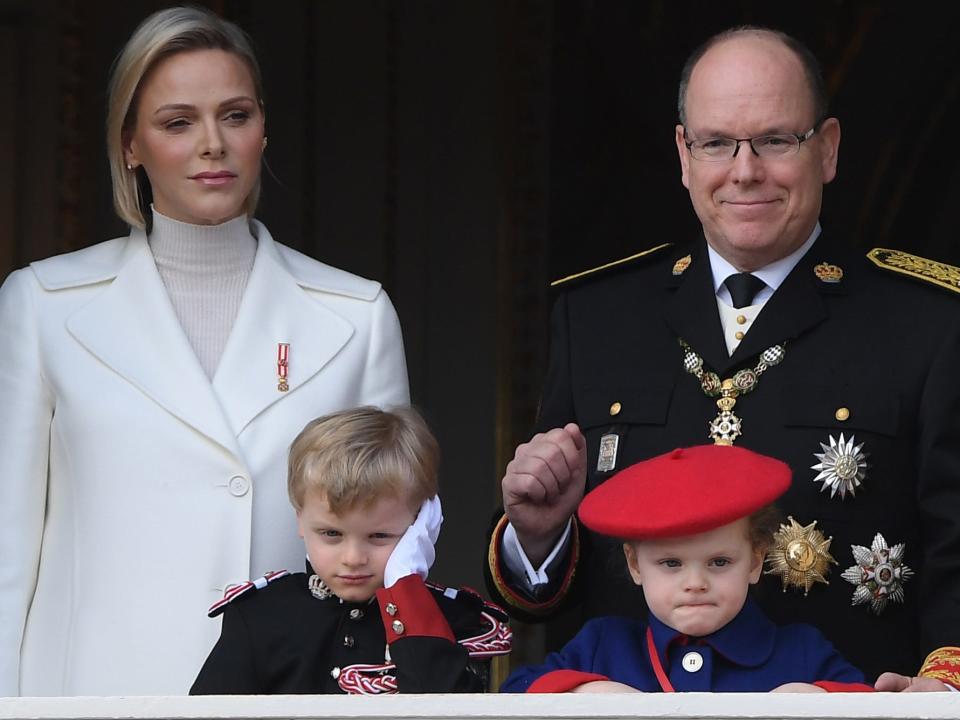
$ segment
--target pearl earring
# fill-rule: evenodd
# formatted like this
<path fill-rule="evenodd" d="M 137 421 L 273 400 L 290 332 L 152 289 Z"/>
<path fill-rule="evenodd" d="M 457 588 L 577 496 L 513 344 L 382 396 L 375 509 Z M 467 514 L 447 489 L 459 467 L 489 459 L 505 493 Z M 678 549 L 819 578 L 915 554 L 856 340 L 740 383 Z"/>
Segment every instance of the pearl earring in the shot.
<path fill-rule="evenodd" d="M 126 165 L 126 170 L 127 168 L 128 172 L 132 172 L 134 168 L 133 168 L 132 164 L 128 163 Z"/>
<path fill-rule="evenodd" d="M 266 136 L 265 136 L 262 141 L 262 151 L 266 149 L 268 142 L 268 140 Z"/>

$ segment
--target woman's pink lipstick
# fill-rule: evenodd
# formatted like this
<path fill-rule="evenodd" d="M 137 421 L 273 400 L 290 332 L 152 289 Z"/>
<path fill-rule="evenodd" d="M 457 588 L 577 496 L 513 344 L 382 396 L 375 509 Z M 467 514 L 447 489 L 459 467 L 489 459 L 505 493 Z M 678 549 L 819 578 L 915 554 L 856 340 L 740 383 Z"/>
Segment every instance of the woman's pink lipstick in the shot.
<path fill-rule="evenodd" d="M 217 172 L 204 172 L 196 174 L 190 178 L 206 185 L 215 186 L 223 185 L 231 182 L 237 177 L 234 173 L 223 171 Z"/>

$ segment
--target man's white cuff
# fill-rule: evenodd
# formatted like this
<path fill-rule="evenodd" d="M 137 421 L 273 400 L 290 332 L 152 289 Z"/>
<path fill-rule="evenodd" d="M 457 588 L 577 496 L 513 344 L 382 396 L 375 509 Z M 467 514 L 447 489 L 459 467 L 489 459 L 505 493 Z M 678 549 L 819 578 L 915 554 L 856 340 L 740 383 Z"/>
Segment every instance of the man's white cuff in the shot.
<path fill-rule="evenodd" d="M 526 589 L 532 591 L 535 586 L 542 585 L 549 583 L 548 570 L 556 558 L 563 556 L 569 543 L 571 534 L 572 520 L 568 520 L 565 529 L 552 550 L 539 568 L 535 569 L 521 547 L 518 537 L 512 523 L 508 525 L 503 534 L 503 559 L 507 568 L 515 578 L 526 580 Z"/>

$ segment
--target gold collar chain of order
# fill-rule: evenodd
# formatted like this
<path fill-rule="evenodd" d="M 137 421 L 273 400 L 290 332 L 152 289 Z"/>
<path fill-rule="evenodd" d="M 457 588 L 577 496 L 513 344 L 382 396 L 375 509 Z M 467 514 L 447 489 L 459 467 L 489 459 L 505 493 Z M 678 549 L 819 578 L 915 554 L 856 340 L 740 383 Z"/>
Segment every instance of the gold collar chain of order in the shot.
<path fill-rule="evenodd" d="M 721 379 L 717 373 L 704 369 L 704 359 L 684 340 L 680 337 L 679 342 L 683 350 L 683 363 L 685 371 L 695 376 L 700 382 L 701 388 L 708 397 L 719 397 L 717 404 L 720 413 L 709 423 L 710 435 L 716 445 L 733 445 L 736 438 L 742 434 L 742 421 L 732 412 L 738 397 L 754 390 L 758 384 L 760 376 L 768 369 L 781 363 L 785 357 L 786 342 L 769 347 L 760 354 L 758 362 L 754 368 L 741 368 L 731 378 Z"/>

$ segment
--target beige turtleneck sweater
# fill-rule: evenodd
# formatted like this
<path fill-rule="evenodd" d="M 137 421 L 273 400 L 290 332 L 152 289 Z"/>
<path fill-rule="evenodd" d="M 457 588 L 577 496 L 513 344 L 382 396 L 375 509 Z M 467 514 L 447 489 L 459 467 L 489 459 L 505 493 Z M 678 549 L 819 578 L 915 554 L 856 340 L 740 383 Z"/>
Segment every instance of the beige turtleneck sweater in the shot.
<path fill-rule="evenodd" d="M 251 233 L 248 218 L 244 215 L 218 225 L 193 225 L 169 218 L 154 210 L 149 243 L 160 275 L 181 325 L 205 372 L 212 381 L 238 312 L 246 284 L 251 273 L 258 243 Z"/>

